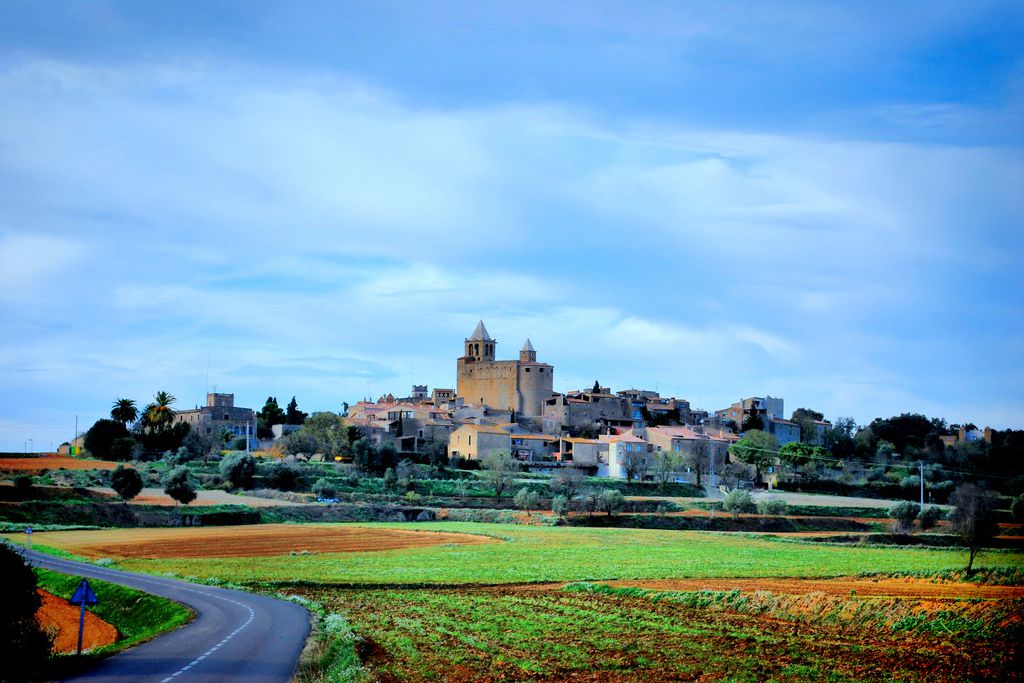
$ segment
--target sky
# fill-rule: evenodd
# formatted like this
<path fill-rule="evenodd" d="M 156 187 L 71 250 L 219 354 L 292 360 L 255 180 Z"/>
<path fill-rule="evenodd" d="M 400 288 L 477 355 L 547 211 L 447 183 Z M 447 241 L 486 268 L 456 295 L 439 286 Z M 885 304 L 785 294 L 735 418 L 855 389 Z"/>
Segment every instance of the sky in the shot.
<path fill-rule="evenodd" d="M 463 341 L 481 318 L 498 342 L 498 358 L 514 358 L 526 337 L 555 369 L 555 389 L 648 387 L 713 411 L 747 396 L 783 396 L 787 412 L 803 406 L 859 422 L 909 411 L 1000 428 L 1024 428 L 1024 288 L 1019 270 L 1024 248 L 1024 12 L 1019 2 L 374 2 L 128 2 L 11 0 L 0 5 L 0 451 L 48 450 L 106 415 L 116 398 L 134 398 L 141 407 L 160 389 L 173 393 L 180 409 L 204 404 L 206 391 L 234 392 L 237 405 L 259 409 L 269 395 L 312 412 L 387 394 L 406 395 L 412 383 L 452 388 Z"/>

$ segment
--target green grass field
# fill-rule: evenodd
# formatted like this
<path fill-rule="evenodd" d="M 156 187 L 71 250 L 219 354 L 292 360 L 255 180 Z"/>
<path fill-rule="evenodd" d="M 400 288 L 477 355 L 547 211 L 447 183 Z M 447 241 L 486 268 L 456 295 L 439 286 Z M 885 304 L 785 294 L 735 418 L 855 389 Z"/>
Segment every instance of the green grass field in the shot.
<path fill-rule="evenodd" d="M 932 572 L 959 569 L 966 565 L 966 552 L 944 549 L 849 547 L 790 542 L 748 535 L 649 530 L 575 528 L 442 522 L 399 524 L 361 524 L 356 526 L 477 533 L 501 540 L 497 543 L 416 548 L 383 552 L 285 555 L 259 558 L 119 559 L 122 568 L 158 573 L 171 572 L 184 577 L 213 578 L 244 583 L 286 583 L 300 581 L 322 583 L 391 585 L 416 584 L 482 584 L 688 577 L 821 577 L 854 575 L 867 572 Z M 976 564 L 997 567 L 1024 566 L 1024 553 L 983 553 Z M 302 534 L 302 525 L 295 525 L 295 534 Z"/>

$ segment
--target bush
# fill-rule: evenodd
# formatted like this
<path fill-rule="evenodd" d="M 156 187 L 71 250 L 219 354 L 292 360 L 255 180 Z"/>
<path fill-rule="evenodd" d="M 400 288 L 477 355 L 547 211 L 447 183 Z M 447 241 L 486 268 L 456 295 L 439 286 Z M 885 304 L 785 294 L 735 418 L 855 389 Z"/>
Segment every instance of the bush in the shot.
<path fill-rule="evenodd" d="M 319 478 L 313 485 L 311 490 L 318 498 L 325 499 L 331 499 L 336 498 L 337 494 L 336 487 L 328 480 L 324 478 Z"/>
<path fill-rule="evenodd" d="M 253 484 L 253 480 L 256 470 L 256 461 L 251 455 L 243 453 L 235 453 L 222 460 L 219 466 L 220 475 L 235 488 L 250 489 Z"/>
<path fill-rule="evenodd" d="M 384 473 L 382 480 L 382 484 L 385 491 L 390 492 L 394 492 L 398 486 L 398 477 L 393 468 L 387 468 Z"/>
<path fill-rule="evenodd" d="M 40 629 L 35 615 L 42 602 L 37 592 L 37 580 L 35 574 L 18 553 L 4 543 L 0 543 L 0 576 L 4 577 L 5 590 L 3 616 L 0 620 L 0 661 L 3 661 L 4 671 L 0 676 L 4 680 L 32 680 L 39 676 L 50 654 L 51 643 L 48 635 Z"/>
<path fill-rule="evenodd" d="M 777 499 L 770 499 L 757 503 L 757 508 L 758 514 L 774 516 L 782 516 L 787 513 L 789 507 L 785 500 Z"/>
<path fill-rule="evenodd" d="M 116 461 L 127 461 L 132 459 L 134 455 L 136 444 L 135 438 L 128 436 L 115 439 L 112 444 L 110 454 L 112 459 Z"/>
<path fill-rule="evenodd" d="M 517 492 L 514 498 L 514 502 L 516 506 L 528 512 L 539 507 L 539 494 L 525 486 Z"/>
<path fill-rule="evenodd" d="M 913 527 L 913 523 L 920 513 L 920 505 L 907 501 L 903 501 L 889 510 L 889 516 L 893 520 L 893 528 L 896 533 L 908 533 Z"/>
<path fill-rule="evenodd" d="M 19 497 L 26 497 L 32 489 L 33 485 L 33 480 L 31 476 L 23 474 L 15 476 L 13 481 L 15 490 L 18 493 Z"/>
<path fill-rule="evenodd" d="M 734 517 L 738 517 L 742 513 L 749 513 L 756 512 L 757 508 L 749 492 L 741 489 L 732 489 L 725 497 L 722 504 L 724 510 L 731 513 Z"/>
<path fill-rule="evenodd" d="M 244 437 L 239 437 L 234 440 L 231 445 L 232 450 L 244 451 L 247 446 L 247 438 L 243 436 Z"/>
<path fill-rule="evenodd" d="M 271 465 L 268 469 L 266 475 L 266 482 L 269 487 L 282 491 L 293 491 L 298 488 L 302 476 L 301 472 L 296 466 L 279 462 Z"/>
<path fill-rule="evenodd" d="M 927 530 L 933 528 L 942 516 L 942 512 L 940 508 L 936 506 L 930 506 L 921 510 L 918 519 L 921 530 Z"/>

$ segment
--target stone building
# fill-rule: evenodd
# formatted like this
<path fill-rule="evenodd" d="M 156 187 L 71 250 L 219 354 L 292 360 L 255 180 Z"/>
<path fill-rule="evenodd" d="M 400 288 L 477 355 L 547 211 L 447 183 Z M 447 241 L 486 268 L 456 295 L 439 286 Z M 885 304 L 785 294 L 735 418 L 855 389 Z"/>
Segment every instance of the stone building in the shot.
<path fill-rule="evenodd" d="M 465 340 L 465 354 L 457 360 L 457 394 L 468 404 L 480 404 L 501 410 L 511 410 L 518 417 L 538 417 L 542 415 L 543 403 L 553 395 L 553 366 L 537 362 L 536 352 L 528 338 L 523 346 L 518 360 L 495 360 L 496 341 L 490 337 L 481 320 L 470 337 Z"/>
<path fill-rule="evenodd" d="M 188 423 L 193 431 L 207 435 L 213 434 L 225 429 L 235 436 L 250 436 L 250 445 L 255 444 L 256 428 L 256 416 L 254 410 L 234 406 L 234 394 L 226 393 L 207 393 L 207 406 L 189 410 L 180 410 L 175 413 L 174 421 Z"/>

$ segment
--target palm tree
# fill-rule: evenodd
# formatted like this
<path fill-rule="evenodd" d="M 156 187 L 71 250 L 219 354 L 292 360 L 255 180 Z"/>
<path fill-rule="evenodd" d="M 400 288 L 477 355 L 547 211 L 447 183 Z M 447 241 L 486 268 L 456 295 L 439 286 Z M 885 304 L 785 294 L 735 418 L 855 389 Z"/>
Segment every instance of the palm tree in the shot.
<path fill-rule="evenodd" d="M 110 414 L 113 420 L 120 422 L 126 426 L 130 423 L 134 422 L 138 417 L 138 411 L 134 400 L 125 398 L 118 398 L 113 405 Z"/>
<path fill-rule="evenodd" d="M 167 391 L 158 391 L 154 397 L 154 402 L 148 405 L 145 410 L 144 418 L 147 425 L 155 430 L 160 431 L 171 425 L 176 412 L 169 406 L 177 399 Z"/>

